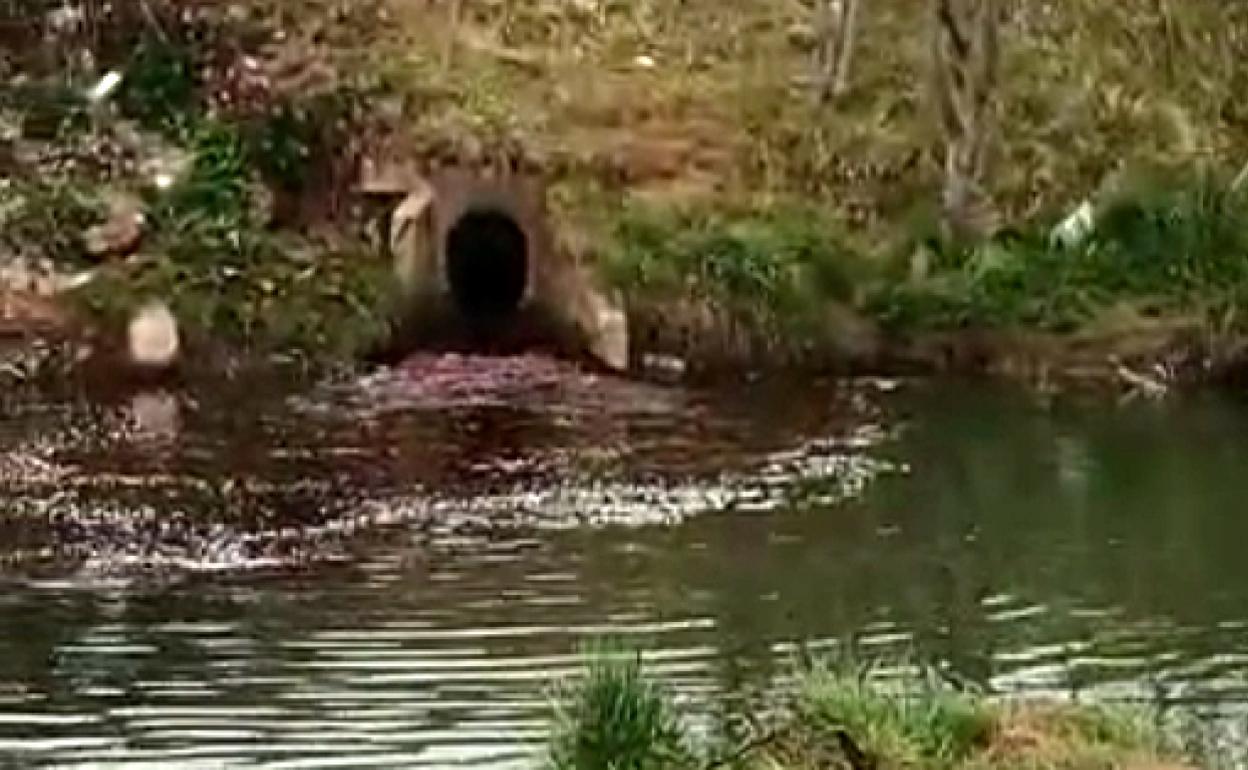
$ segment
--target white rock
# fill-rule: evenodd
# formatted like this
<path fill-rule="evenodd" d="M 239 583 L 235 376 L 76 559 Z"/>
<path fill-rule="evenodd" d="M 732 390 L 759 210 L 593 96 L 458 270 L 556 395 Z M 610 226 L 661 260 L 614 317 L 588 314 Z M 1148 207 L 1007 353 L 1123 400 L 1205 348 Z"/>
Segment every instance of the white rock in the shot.
<path fill-rule="evenodd" d="M 676 379 L 683 377 L 688 367 L 684 359 L 674 356 L 656 353 L 645 353 L 642 358 L 642 367 L 650 373 Z"/>
<path fill-rule="evenodd" d="M 585 320 L 587 328 L 590 352 L 603 364 L 616 371 L 622 372 L 628 370 L 629 358 L 628 323 L 623 301 L 617 292 L 610 295 L 588 288 L 585 299 L 589 317 Z"/>
<path fill-rule="evenodd" d="M 163 367 L 171 365 L 176 359 L 180 349 L 180 339 L 176 320 L 172 313 L 164 303 L 157 301 L 146 305 L 139 310 L 132 319 L 128 327 L 128 351 L 132 361 L 140 366 Z"/>

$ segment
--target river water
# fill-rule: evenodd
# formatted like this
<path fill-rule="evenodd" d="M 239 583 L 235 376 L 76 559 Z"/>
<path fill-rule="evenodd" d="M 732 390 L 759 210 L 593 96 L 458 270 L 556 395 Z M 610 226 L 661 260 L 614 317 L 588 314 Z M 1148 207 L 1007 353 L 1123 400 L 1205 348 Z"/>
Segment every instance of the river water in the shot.
<path fill-rule="evenodd" d="M 607 634 L 644 648 L 653 671 L 670 682 L 692 715 L 709 715 L 786 687 L 798 649 L 854 644 L 863 655 L 933 660 L 998 692 L 1145 700 L 1199 715 L 1223 745 L 1244 744 L 1248 694 L 1248 567 L 1243 474 L 1248 465 L 1248 405 L 1211 397 L 1164 403 L 1044 402 L 1014 391 L 967 383 L 774 383 L 721 390 L 682 389 L 613 380 L 537 359 L 476 360 L 441 358 L 334 385 L 236 383 L 104 400 L 12 388 L 0 400 L 0 766 L 531 767 L 542 748 L 552 681 L 577 671 L 579 645 Z"/>

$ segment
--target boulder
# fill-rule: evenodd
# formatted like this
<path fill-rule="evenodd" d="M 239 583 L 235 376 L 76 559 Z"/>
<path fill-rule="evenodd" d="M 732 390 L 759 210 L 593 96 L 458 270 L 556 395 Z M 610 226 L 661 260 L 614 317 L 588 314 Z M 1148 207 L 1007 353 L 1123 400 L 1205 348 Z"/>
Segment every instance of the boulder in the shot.
<path fill-rule="evenodd" d="M 137 249 L 143 238 L 146 221 L 141 202 L 129 196 L 115 196 L 109 202 L 109 213 L 106 221 L 87 229 L 83 236 L 83 243 L 88 254 L 100 260 L 129 256 Z"/>
<path fill-rule="evenodd" d="M 174 364 L 180 352 L 180 338 L 176 319 L 166 304 L 159 301 L 153 301 L 139 309 L 132 318 L 127 329 L 127 350 L 131 363 L 141 367 L 159 369 L 167 368 Z"/>

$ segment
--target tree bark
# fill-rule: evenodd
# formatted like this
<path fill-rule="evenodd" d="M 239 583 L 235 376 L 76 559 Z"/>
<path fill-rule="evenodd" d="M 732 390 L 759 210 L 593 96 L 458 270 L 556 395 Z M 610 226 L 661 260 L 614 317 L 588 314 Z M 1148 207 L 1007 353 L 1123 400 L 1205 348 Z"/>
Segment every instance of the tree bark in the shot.
<path fill-rule="evenodd" d="M 991 229 L 994 216 L 985 185 L 989 157 L 996 137 L 997 126 L 1001 12 L 1001 0 L 934 0 L 935 12 L 933 44 L 934 95 L 938 107 L 944 142 L 944 181 L 942 208 L 946 227 L 950 235 L 958 237 L 982 237 Z"/>
<path fill-rule="evenodd" d="M 862 0 L 820 0 L 816 29 L 818 40 L 818 92 L 821 100 L 827 102 L 840 98 L 848 89 L 853 52 L 856 44 L 858 18 Z"/>
<path fill-rule="evenodd" d="M 443 70 L 448 71 L 452 68 L 456 44 L 459 33 L 463 9 L 463 0 L 449 0 L 448 13 L 448 29 L 443 51 Z"/>

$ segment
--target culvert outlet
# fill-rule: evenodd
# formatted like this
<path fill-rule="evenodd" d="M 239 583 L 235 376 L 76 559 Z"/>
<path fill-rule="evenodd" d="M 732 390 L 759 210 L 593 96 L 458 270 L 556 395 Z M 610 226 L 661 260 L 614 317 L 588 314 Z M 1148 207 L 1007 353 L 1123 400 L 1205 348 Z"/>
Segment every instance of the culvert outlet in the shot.
<path fill-rule="evenodd" d="M 414 184 L 391 218 L 389 232 L 396 276 L 405 296 L 402 324 L 384 358 L 396 358 L 419 349 L 512 352 L 540 349 L 567 355 L 593 358 L 614 369 L 626 368 L 628 359 L 626 320 L 619 300 L 600 289 L 572 255 L 556 244 L 545 203 L 545 186 L 539 178 L 527 175 L 490 175 L 463 169 L 444 169 Z"/>
<path fill-rule="evenodd" d="M 445 256 L 445 281 L 457 312 L 465 322 L 473 326 L 494 325 L 504 322 L 516 314 L 526 296 L 529 279 L 529 249 L 528 238 L 521 226 L 506 212 L 494 209 L 469 209 L 449 228 L 443 249 Z"/>

